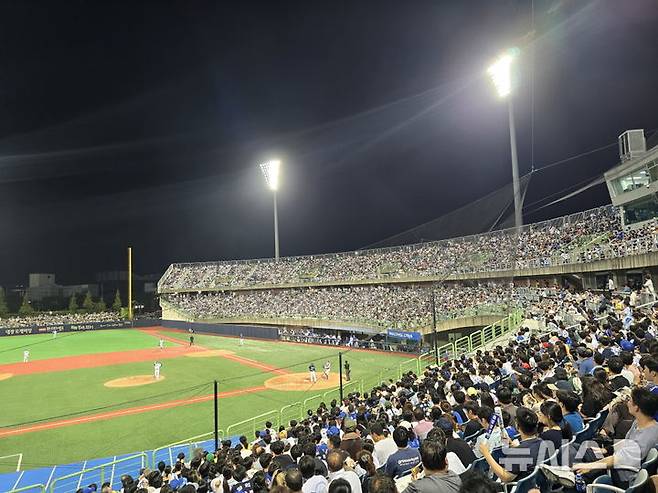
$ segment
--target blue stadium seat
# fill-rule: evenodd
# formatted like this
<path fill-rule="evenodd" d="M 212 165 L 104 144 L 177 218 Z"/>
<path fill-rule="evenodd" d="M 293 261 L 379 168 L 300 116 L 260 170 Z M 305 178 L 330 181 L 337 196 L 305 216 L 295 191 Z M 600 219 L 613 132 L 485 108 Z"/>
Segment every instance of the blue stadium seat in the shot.
<path fill-rule="evenodd" d="M 643 469 L 638 474 L 632 484 L 626 490 L 613 486 L 611 477 L 607 475 L 599 476 L 594 482 L 594 483 L 587 486 L 587 493 L 607 493 L 611 492 L 616 493 L 642 493 L 647 485 L 649 477 L 648 472 Z"/>

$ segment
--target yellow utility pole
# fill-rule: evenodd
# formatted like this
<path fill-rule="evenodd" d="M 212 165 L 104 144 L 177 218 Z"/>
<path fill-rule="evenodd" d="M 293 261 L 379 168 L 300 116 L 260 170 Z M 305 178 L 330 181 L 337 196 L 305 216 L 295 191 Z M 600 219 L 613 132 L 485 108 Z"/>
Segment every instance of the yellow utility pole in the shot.
<path fill-rule="evenodd" d="M 133 311 L 132 288 L 132 248 L 128 246 L 128 316 L 129 320 L 133 320 Z"/>

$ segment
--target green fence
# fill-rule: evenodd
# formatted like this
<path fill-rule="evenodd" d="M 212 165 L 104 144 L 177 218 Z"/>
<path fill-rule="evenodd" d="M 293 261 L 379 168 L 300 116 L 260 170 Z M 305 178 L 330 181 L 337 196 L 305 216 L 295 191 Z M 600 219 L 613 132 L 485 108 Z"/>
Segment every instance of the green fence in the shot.
<path fill-rule="evenodd" d="M 207 442 L 214 439 L 214 431 L 206 433 L 168 444 L 154 449 L 151 453 L 151 466 L 155 467 L 155 466 L 160 460 L 173 464 L 178 453 L 182 452 L 186 454 L 186 457 L 192 457 L 194 449 L 203 445 Z M 220 429 L 218 432 L 219 440 L 222 440 L 225 435 L 224 431 Z"/>
<path fill-rule="evenodd" d="M 114 485 L 115 479 L 124 474 L 129 474 L 134 475 L 139 469 L 148 465 L 148 458 L 145 452 L 128 457 L 113 461 L 90 468 L 84 468 L 80 471 L 56 478 L 50 484 L 48 490 L 51 493 L 69 493 L 76 490 L 82 486 L 87 484 L 94 483 L 101 484 L 107 481 Z"/>
<path fill-rule="evenodd" d="M 233 424 L 227 427 L 226 434 L 228 437 L 245 435 L 250 439 L 255 436 L 256 430 L 264 427 L 265 422 L 270 421 L 275 429 L 279 427 L 279 422 L 280 410 L 274 410 L 259 415 Z"/>
<path fill-rule="evenodd" d="M 279 421 L 280 425 L 288 427 L 290 420 L 300 420 L 303 410 L 303 402 L 296 402 L 282 407 L 279 412 Z"/>
<path fill-rule="evenodd" d="M 46 486 L 42 484 L 36 484 L 10 490 L 6 493 L 46 493 Z"/>

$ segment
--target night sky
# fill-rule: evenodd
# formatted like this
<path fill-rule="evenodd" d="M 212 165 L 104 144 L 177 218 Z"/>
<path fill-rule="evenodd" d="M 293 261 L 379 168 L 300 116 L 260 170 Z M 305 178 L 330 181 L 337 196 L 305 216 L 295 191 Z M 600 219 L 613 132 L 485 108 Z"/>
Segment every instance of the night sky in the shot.
<path fill-rule="evenodd" d="M 658 4 L 657 0 L 535 1 L 534 32 L 530 1 L 497 0 L 479 1 L 400 0 L 223 2 L 217 1 L 3 1 L 0 9 L 0 286 L 26 282 L 28 272 L 55 272 L 61 282 L 89 282 L 96 271 L 123 269 L 126 246 L 133 245 L 137 272 L 161 273 L 170 262 L 272 257 L 272 204 L 257 163 L 276 156 L 283 162 L 279 203 L 282 255 L 309 254 L 359 248 L 432 219 L 483 196 L 511 181 L 506 103 L 498 100 L 484 71 L 503 49 L 515 45 L 522 48 L 515 101 L 521 174 L 552 162 L 613 143 L 626 128 L 658 128 Z M 527 205 L 598 175 L 616 163 L 618 149 L 614 146 L 533 175 L 526 200 Z M 527 223 L 607 203 L 606 187 L 598 187 L 557 206 L 536 211 L 528 205 Z M 534 146 L 532 135 L 533 51 L 534 55 Z"/>

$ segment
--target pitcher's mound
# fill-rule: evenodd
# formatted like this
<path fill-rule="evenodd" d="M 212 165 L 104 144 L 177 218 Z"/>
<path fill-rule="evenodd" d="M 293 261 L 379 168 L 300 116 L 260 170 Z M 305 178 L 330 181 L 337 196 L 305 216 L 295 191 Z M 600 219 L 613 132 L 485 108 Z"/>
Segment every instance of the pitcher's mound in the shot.
<path fill-rule="evenodd" d="M 264 383 L 265 387 L 275 390 L 288 391 L 299 391 L 318 390 L 335 388 L 339 386 L 339 378 L 338 374 L 330 374 L 329 379 L 325 379 L 319 371 L 317 377 L 317 382 L 313 383 L 310 379 L 309 372 L 303 373 L 295 373 L 277 376 L 269 379 Z"/>
<path fill-rule="evenodd" d="M 151 384 L 161 382 L 166 378 L 162 375 L 156 380 L 153 375 L 134 375 L 136 376 L 125 377 L 112 380 L 105 382 L 104 387 L 118 388 L 139 386 Z"/>
<path fill-rule="evenodd" d="M 200 351 L 188 353 L 185 354 L 186 357 L 205 358 L 209 357 L 222 356 L 231 355 L 235 353 L 227 350 L 208 350 L 206 351 Z"/>
<path fill-rule="evenodd" d="M 11 373 L 0 373 L 0 381 L 8 379 L 12 377 L 14 375 Z"/>

